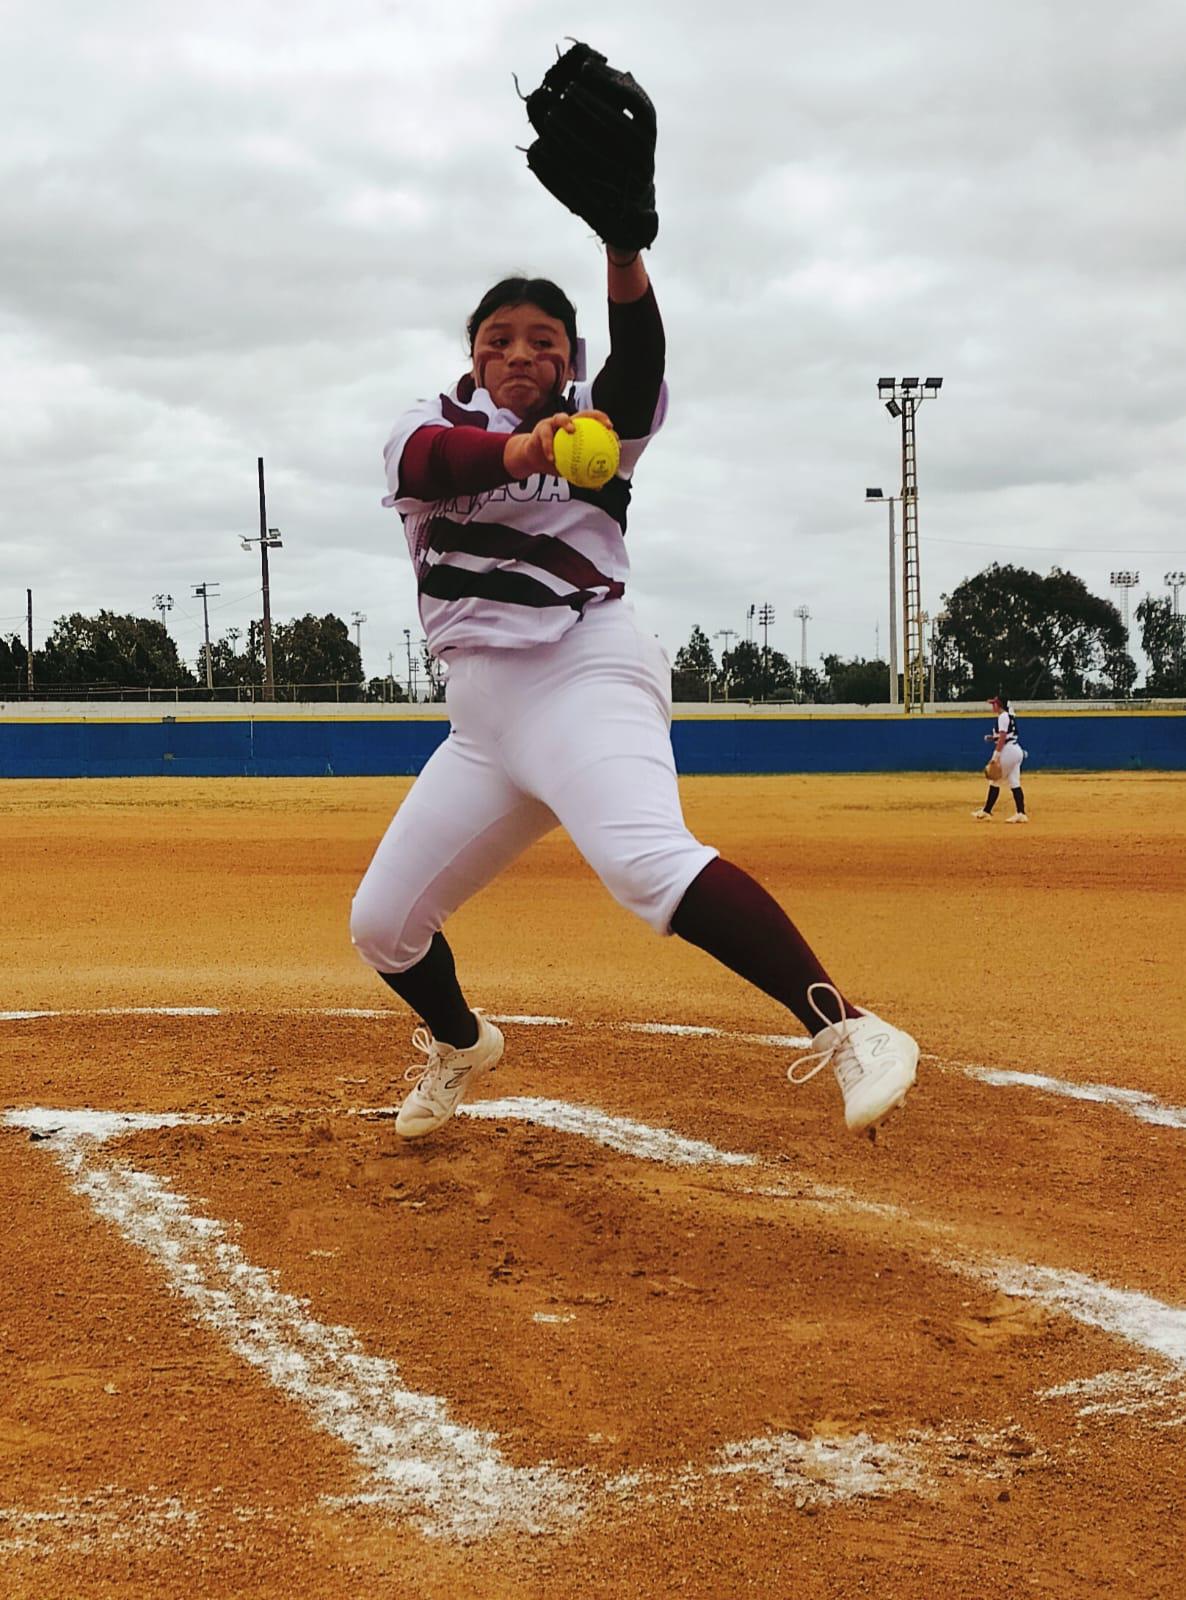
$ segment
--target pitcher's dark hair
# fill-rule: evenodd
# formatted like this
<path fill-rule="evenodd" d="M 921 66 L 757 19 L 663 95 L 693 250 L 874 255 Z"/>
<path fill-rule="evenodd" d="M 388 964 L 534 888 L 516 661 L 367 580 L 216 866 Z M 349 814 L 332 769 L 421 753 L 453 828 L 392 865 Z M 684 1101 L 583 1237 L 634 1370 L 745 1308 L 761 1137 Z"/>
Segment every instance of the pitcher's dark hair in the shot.
<path fill-rule="evenodd" d="M 577 329 L 575 308 L 564 292 L 551 280 L 516 275 L 505 279 L 490 288 L 483 296 L 466 323 L 469 347 L 472 354 L 478 330 L 483 322 L 496 311 L 504 307 L 515 307 L 527 304 L 537 305 L 546 315 L 554 318 L 564 326 L 570 344 L 570 357 L 576 353 Z"/>

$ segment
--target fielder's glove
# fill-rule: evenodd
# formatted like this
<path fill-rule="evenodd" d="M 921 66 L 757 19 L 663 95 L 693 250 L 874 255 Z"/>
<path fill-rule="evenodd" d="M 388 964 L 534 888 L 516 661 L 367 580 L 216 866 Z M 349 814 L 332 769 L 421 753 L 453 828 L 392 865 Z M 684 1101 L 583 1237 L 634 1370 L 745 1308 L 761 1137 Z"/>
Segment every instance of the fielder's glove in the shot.
<path fill-rule="evenodd" d="M 1003 777 L 1003 770 L 998 756 L 993 755 L 984 768 L 984 775 L 991 784 L 999 784 Z"/>
<path fill-rule="evenodd" d="M 657 127 L 653 103 L 629 73 L 612 69 L 605 57 L 584 43 L 574 43 L 549 69 L 539 87 L 526 96 L 527 115 L 538 136 L 526 152 L 528 164 L 538 179 L 560 202 L 590 225 L 607 245 L 636 251 L 652 244 L 658 230 L 654 186 L 654 164 Z"/>

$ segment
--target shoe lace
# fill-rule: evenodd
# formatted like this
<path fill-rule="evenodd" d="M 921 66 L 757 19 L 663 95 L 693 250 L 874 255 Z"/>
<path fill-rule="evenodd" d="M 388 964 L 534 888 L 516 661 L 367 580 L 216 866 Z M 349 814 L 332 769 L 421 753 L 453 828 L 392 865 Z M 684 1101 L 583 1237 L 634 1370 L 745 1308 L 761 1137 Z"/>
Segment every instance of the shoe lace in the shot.
<path fill-rule="evenodd" d="M 425 1055 L 426 1059 L 423 1063 L 414 1063 L 407 1068 L 403 1076 L 406 1081 L 416 1080 L 419 1084 L 431 1078 L 434 1071 L 440 1064 L 440 1055 L 439 1046 L 429 1030 L 423 1026 L 418 1026 L 413 1030 L 411 1042 L 414 1048 Z"/>
<path fill-rule="evenodd" d="M 810 1007 L 825 1025 L 839 1027 L 840 1033 L 830 1044 L 817 1051 L 810 1052 L 797 1058 L 787 1070 L 787 1077 L 792 1084 L 801 1085 L 807 1082 L 831 1063 L 837 1052 L 847 1045 L 848 1027 L 842 997 L 832 984 L 817 982 L 808 987 L 807 1000 Z M 816 990 L 822 990 L 834 997 L 841 1014 L 840 1024 L 835 1024 L 816 1002 L 813 995 Z M 804 1065 L 808 1065 L 808 1071 L 799 1071 Z"/>

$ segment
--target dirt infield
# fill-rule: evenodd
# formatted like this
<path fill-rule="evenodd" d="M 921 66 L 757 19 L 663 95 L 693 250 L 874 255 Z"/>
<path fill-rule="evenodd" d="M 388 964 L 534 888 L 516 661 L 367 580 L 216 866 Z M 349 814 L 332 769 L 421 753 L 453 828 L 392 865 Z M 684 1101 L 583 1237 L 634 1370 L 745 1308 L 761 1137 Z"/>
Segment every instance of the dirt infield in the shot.
<path fill-rule="evenodd" d="M 561 835 L 553 835 L 456 918 L 450 930 L 473 1000 L 506 1020 L 507 1055 L 481 1101 L 423 1145 L 397 1142 L 388 1110 L 402 1093 L 410 1023 L 348 947 L 350 894 L 406 783 L 381 780 L 17 783 L 0 786 L 0 855 L 6 892 L 0 1061 L 0 1595 L 24 1597 L 490 1597 L 759 1597 L 989 1600 L 1013 1595 L 1171 1597 L 1186 1592 L 1181 1455 L 1186 1405 L 1186 777 L 1036 777 L 1029 829 L 972 823 L 978 783 L 945 777 L 695 779 L 684 786 L 691 825 L 775 891 L 852 994 L 916 1032 L 926 1052 L 916 1094 L 875 1145 L 846 1135 L 831 1078 L 787 1085 L 799 1024 L 689 946 L 656 939 L 611 903 Z"/>

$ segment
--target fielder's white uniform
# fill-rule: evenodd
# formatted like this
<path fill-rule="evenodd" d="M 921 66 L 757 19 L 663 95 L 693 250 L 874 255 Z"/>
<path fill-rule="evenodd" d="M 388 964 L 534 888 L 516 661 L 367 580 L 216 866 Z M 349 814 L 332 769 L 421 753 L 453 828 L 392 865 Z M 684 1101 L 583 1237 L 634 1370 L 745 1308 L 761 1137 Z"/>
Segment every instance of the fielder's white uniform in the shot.
<path fill-rule="evenodd" d="M 382 840 L 354 899 L 350 932 L 361 957 L 379 972 L 400 973 L 418 964 L 448 916 L 541 836 L 561 824 L 615 899 L 664 935 L 689 885 L 719 852 L 694 839 L 683 822 L 670 737 L 670 666 L 658 643 L 639 627 L 624 593 L 629 567 L 624 537 L 631 476 L 641 452 L 663 422 L 668 402 L 665 384 L 647 437 L 622 441 L 619 474 L 601 492 L 579 490 L 557 475 L 543 474 L 493 490 L 430 504 L 399 494 L 400 457 L 411 435 L 423 427 L 475 426 L 510 435 L 520 419 L 464 380 L 452 393 L 418 404 L 399 421 L 385 450 L 389 495 L 383 503 L 400 511 L 418 582 L 420 613 L 430 648 L 446 665 L 451 733 L 426 764 Z M 566 410 L 592 409 L 592 384 L 574 384 L 565 393 Z"/>
<path fill-rule="evenodd" d="M 1002 783 L 1014 791 L 1021 787 L 1021 767 L 1026 753 L 1022 748 L 1018 739 L 1016 718 L 1010 710 L 1002 709 L 997 718 L 997 732 L 1007 736 L 998 756 L 1002 770 Z"/>

